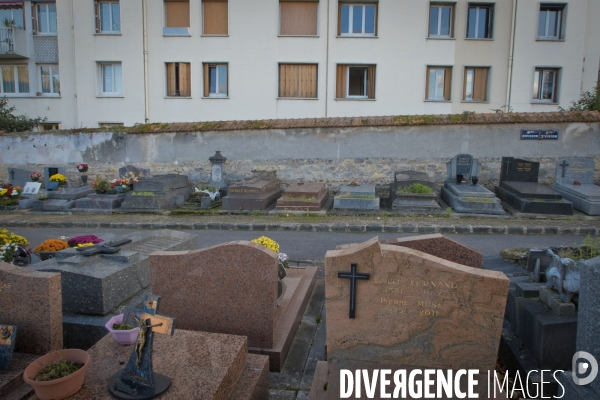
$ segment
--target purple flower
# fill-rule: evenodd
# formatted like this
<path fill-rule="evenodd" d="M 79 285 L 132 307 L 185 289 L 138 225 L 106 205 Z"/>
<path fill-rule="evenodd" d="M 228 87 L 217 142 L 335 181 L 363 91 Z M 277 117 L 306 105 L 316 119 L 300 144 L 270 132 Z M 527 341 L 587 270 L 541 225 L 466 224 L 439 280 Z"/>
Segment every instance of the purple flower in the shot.
<path fill-rule="evenodd" d="M 97 244 L 103 242 L 103 239 L 101 239 L 94 235 L 82 235 L 84 236 L 79 236 L 69 239 L 68 244 L 71 247 L 77 246 L 77 245 L 85 243 L 90 243 Z"/>

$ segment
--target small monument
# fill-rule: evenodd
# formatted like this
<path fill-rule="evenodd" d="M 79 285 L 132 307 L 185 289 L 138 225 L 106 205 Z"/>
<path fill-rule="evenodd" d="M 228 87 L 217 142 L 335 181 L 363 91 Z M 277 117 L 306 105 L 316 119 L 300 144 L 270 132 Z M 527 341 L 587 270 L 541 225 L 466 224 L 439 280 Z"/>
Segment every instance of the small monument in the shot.
<path fill-rule="evenodd" d="M 10 370 L 12 362 L 13 354 L 16 340 L 17 326 L 13 325 L 0 325 L 0 371 L 5 371 Z"/>
<path fill-rule="evenodd" d="M 478 183 L 478 177 L 480 165 L 477 159 L 468 154 L 459 154 L 450 161 L 447 162 L 447 177 L 441 192 L 442 199 L 457 212 L 464 213 L 483 214 L 504 215 L 506 214 L 502 208 L 500 200 L 496 198 L 495 194 L 490 191 Z"/>
<path fill-rule="evenodd" d="M 296 183 L 289 186 L 284 192 L 282 197 L 277 200 L 276 209 L 278 210 L 295 211 L 320 211 L 323 207 L 327 199 L 327 191 L 324 183 Z"/>
<path fill-rule="evenodd" d="M 592 159 L 584 158 L 565 158 L 557 160 L 555 184 L 554 190 L 560 193 L 564 198 L 573 203 L 573 207 L 589 215 L 600 215 L 600 186 L 594 184 L 594 178 L 595 164 Z"/>
<path fill-rule="evenodd" d="M 345 185 L 341 187 L 338 193 L 334 198 L 333 209 L 354 210 L 378 210 L 380 206 L 380 200 L 378 196 L 377 198 L 375 185 L 369 184 L 362 184 L 360 185 L 355 184 Z"/>
<path fill-rule="evenodd" d="M 564 200 L 560 193 L 548 187 L 538 183 L 539 163 L 511 157 L 502 157 L 502 161 L 500 175 L 500 185 L 495 187 L 495 193 L 498 198 L 518 212 L 525 213 L 546 214 L 573 215 L 573 205 L 570 201 Z"/>
<path fill-rule="evenodd" d="M 43 179 L 45 187 L 49 190 L 56 190 L 50 188 L 49 185 L 51 183 L 50 178 L 52 176 L 56 174 L 61 174 L 67 177 L 66 170 L 64 167 L 44 167 Z M 67 185 L 68 187 L 68 182 Z"/>
<path fill-rule="evenodd" d="M 394 175 L 394 181 L 390 186 L 390 200 L 391 208 L 405 213 L 440 213 L 443 211 L 438 203 L 439 193 L 434 181 L 427 173 L 419 171 L 409 170 L 396 172 Z"/>
<path fill-rule="evenodd" d="M 30 176 L 34 171 L 30 171 L 25 169 L 15 168 L 8 168 L 9 183 L 16 187 L 17 186 L 24 187 L 26 183 L 31 181 Z"/>
<path fill-rule="evenodd" d="M 220 150 L 219 152 L 217 149 L 216 154 L 209 158 L 211 165 L 211 172 L 209 181 L 208 186 L 218 187 L 222 189 L 227 189 L 227 184 L 224 177 L 225 173 L 225 165 L 227 158 L 222 155 Z"/>
<path fill-rule="evenodd" d="M 228 195 L 222 198 L 223 210 L 233 211 L 242 210 L 267 210 L 272 206 L 281 195 L 280 180 L 274 177 L 266 176 L 257 176 L 259 177 L 247 178 L 228 187 Z"/>

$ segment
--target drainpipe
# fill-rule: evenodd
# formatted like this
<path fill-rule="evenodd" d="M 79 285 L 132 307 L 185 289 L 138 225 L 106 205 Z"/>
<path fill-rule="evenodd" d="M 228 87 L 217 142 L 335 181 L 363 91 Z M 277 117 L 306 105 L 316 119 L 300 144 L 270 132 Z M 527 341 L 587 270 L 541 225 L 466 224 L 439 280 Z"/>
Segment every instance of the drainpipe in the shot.
<path fill-rule="evenodd" d="M 330 38 L 329 29 L 330 7 L 330 2 L 331 1 L 327 0 L 327 21 L 326 44 L 326 62 L 325 69 L 326 67 L 325 78 L 325 118 L 329 117 L 328 116 L 328 100 L 329 102 L 328 93 L 329 68 L 329 36 Z"/>
<path fill-rule="evenodd" d="M 73 64 L 73 75 L 75 88 L 75 111 L 74 109 L 75 117 L 75 122 L 74 127 L 77 128 L 79 124 L 78 113 L 78 100 L 77 77 L 77 66 L 76 61 L 77 57 L 75 39 L 74 14 L 74 8 L 75 0 L 71 0 L 71 5 L 72 39 Z M 59 59 L 59 65 L 60 63 L 60 57 Z"/>
<path fill-rule="evenodd" d="M 148 78 L 148 51 L 147 28 L 147 0 L 142 0 L 143 28 L 143 45 L 144 79 L 144 114 L 145 112 L 144 120 L 145 124 L 149 122 L 149 93 L 148 89 L 149 85 Z"/>
<path fill-rule="evenodd" d="M 518 0 L 513 0 L 513 7 L 511 31 L 510 43 L 508 69 L 508 75 L 505 108 L 505 112 L 509 112 L 510 108 L 511 100 L 512 78 L 513 71 L 514 51 L 514 45 L 516 25 L 516 20 Z"/>
<path fill-rule="evenodd" d="M 588 33 L 590 17 L 591 13 L 590 12 L 590 0 L 588 0 L 587 10 L 586 27 L 584 42 L 583 60 L 582 71 L 580 87 L 580 92 L 584 92 L 584 86 L 583 88 L 584 83 L 585 63 L 587 54 L 588 38 Z"/>

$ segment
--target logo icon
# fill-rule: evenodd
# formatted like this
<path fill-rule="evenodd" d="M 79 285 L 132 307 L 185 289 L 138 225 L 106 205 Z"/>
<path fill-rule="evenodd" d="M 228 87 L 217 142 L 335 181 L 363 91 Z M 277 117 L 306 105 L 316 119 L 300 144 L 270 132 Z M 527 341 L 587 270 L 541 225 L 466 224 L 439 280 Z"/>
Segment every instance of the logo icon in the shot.
<path fill-rule="evenodd" d="M 581 386 L 586 385 L 592 382 L 597 377 L 598 373 L 598 364 L 595 358 L 591 354 L 584 351 L 580 351 L 575 353 L 572 359 L 572 376 L 574 383 Z M 587 377 L 579 377 L 586 375 L 587 373 Z"/>

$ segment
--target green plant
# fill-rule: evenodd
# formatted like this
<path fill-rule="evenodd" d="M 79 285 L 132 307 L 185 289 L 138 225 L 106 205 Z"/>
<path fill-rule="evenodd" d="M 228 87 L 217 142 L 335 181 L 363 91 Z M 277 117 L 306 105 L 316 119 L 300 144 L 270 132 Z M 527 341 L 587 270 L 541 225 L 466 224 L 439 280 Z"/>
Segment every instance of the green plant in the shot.
<path fill-rule="evenodd" d="M 505 104 L 505 106 L 501 106 L 501 108 L 499 109 L 490 109 L 496 113 L 512 113 L 513 111 L 513 109 L 511 105 L 506 106 Z"/>
<path fill-rule="evenodd" d="M 114 324 L 113 325 L 113 329 L 116 330 L 131 330 L 135 328 L 133 325 L 124 323 L 120 324 L 116 323 Z"/>
<path fill-rule="evenodd" d="M 148 196 L 150 197 L 155 196 L 157 195 L 153 192 L 132 192 L 131 195 L 134 196 Z"/>
<path fill-rule="evenodd" d="M 8 28 L 12 28 L 16 27 L 16 19 L 4 18 L 3 22 L 4 26 Z"/>
<path fill-rule="evenodd" d="M 399 187 L 398 192 L 404 193 L 423 194 L 431 194 L 433 193 L 433 189 L 425 185 L 418 183 L 414 183 L 404 188 L 400 188 Z"/>
<path fill-rule="evenodd" d="M 53 364 L 47 366 L 38 373 L 34 379 L 36 381 L 49 381 L 59 379 L 68 376 L 82 368 L 83 364 L 76 363 L 71 361 L 67 361 L 63 359 Z"/>
<path fill-rule="evenodd" d="M 16 106 L 8 107 L 8 98 L 4 97 L 0 100 L 0 130 L 8 132 L 18 132 L 31 131 L 41 124 L 46 122 L 47 118 L 29 118 L 25 115 L 13 115 L 13 113 L 16 109 Z"/>
<path fill-rule="evenodd" d="M 111 187 L 110 182 L 98 176 L 97 176 L 95 180 L 92 184 L 93 189 L 96 191 L 101 192 L 105 192 L 111 189 Z"/>
<path fill-rule="evenodd" d="M 323 387 L 323 390 L 326 391 L 327 391 L 328 386 L 328 382 L 326 382 Z"/>
<path fill-rule="evenodd" d="M 284 195 L 283 200 L 288 201 L 316 201 L 316 197 L 312 196 L 313 197 L 303 196 L 296 197 L 290 196 L 285 196 Z"/>
<path fill-rule="evenodd" d="M 582 245 L 573 244 L 571 248 L 564 250 L 559 251 L 558 254 L 561 258 L 569 258 L 575 261 L 586 260 L 599 256 L 600 256 L 600 238 L 594 238 L 589 235 L 582 241 Z"/>
<path fill-rule="evenodd" d="M 316 319 L 316 323 L 319 324 L 322 322 L 322 316 L 320 313 Z"/>
<path fill-rule="evenodd" d="M 471 197 L 466 197 L 462 200 L 469 202 L 480 202 L 491 203 L 495 201 L 491 198 L 487 198 Z"/>
<path fill-rule="evenodd" d="M 582 92 L 579 100 L 571 102 L 571 105 L 568 109 L 568 111 L 600 111 L 600 84 L 597 82 L 596 86 L 590 91 Z M 559 108 L 560 111 L 567 111 L 560 107 Z"/>

